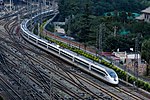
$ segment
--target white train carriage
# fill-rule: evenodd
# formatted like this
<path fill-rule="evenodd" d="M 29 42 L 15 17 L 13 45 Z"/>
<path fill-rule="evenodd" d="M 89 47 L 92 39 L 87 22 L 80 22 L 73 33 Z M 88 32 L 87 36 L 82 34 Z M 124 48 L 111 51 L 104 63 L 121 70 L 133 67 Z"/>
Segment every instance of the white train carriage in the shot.
<path fill-rule="evenodd" d="M 87 60 L 83 58 L 81 58 L 81 57 L 74 54 L 66 51 L 62 49 L 60 49 L 60 55 L 67 57 L 67 59 L 73 60 L 71 61 L 73 62 L 77 64 L 79 64 L 77 65 L 81 67 L 80 68 L 87 71 L 87 69 L 89 73 L 94 75 L 102 79 L 103 80 L 112 84 L 118 84 L 118 77 L 114 70 L 113 70 L 102 65 L 97 63 L 95 64 L 94 65 L 93 61 Z"/>
<path fill-rule="evenodd" d="M 27 40 L 32 43 L 43 49 L 56 55 L 57 56 L 59 55 L 60 58 L 65 59 L 70 62 L 72 63 L 83 70 L 86 71 L 91 74 L 107 82 L 115 85 L 119 83 L 118 77 L 115 71 L 100 64 L 96 63 L 96 64 L 91 61 L 86 59 L 83 57 L 79 56 L 75 53 L 65 49 L 60 48 L 59 46 L 54 43 L 50 43 L 46 40 L 41 39 L 37 36 L 35 35 L 27 29 L 26 24 L 28 24 L 29 20 L 26 20 L 22 22 L 21 27 L 21 28 L 23 32 L 22 36 Z"/>

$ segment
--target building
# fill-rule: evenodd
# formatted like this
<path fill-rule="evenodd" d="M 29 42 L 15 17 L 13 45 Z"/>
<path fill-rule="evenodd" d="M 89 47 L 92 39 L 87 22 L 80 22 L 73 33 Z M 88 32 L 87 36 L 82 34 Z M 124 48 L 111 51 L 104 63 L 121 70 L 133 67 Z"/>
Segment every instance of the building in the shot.
<path fill-rule="evenodd" d="M 141 75 L 145 75 L 146 71 L 146 67 L 147 69 L 146 64 L 147 63 L 143 63 L 141 60 L 141 55 L 139 54 L 137 55 L 134 53 L 118 52 L 113 52 L 113 53 L 116 57 L 120 58 L 120 60 L 123 64 L 124 65 L 125 65 L 128 71 L 128 69 L 133 72 L 134 72 L 138 70 L 138 74 Z M 136 63 L 137 60 L 138 66 L 135 65 Z"/>
<path fill-rule="evenodd" d="M 146 73 L 147 68 L 146 63 L 141 61 L 141 56 L 139 53 L 136 58 L 136 54 L 127 54 L 126 57 L 126 62 L 125 63 L 127 67 L 128 68 L 134 72 L 135 70 L 135 69 L 138 70 L 138 74 L 141 75 L 145 75 Z M 137 57 L 138 65 L 139 66 L 134 65 L 136 64 L 136 59 Z M 139 68 L 137 69 L 136 68 L 137 66 Z"/>
<path fill-rule="evenodd" d="M 55 32 L 56 32 L 60 33 L 65 34 L 65 30 L 59 26 L 55 26 Z"/>
<path fill-rule="evenodd" d="M 149 22 L 150 24 L 150 7 L 147 8 L 141 11 L 142 14 L 140 16 L 136 17 L 137 20 L 142 21 Z"/>

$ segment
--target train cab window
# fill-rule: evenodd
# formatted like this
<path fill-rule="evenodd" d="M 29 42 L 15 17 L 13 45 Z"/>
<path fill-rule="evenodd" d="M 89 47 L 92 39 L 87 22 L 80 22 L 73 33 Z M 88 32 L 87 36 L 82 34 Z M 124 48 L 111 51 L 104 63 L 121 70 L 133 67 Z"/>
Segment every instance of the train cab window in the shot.
<path fill-rule="evenodd" d="M 114 72 L 110 71 L 108 71 L 109 75 L 113 78 L 117 77 L 116 76 L 116 74 Z"/>

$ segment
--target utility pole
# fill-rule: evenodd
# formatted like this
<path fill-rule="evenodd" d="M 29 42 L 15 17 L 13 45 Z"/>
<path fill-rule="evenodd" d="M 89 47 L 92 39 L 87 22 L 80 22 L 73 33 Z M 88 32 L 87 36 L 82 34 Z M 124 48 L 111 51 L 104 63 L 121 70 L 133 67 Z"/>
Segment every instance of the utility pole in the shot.
<path fill-rule="evenodd" d="M 52 8 L 54 11 L 54 13 L 56 9 L 56 5 L 55 0 L 53 0 L 52 3 Z"/>
<path fill-rule="evenodd" d="M 114 28 L 114 37 L 116 37 L 117 30 L 117 26 L 112 27 Z"/>
<path fill-rule="evenodd" d="M 40 26 L 42 23 L 42 0 L 40 0 Z"/>
<path fill-rule="evenodd" d="M 71 19 L 71 16 L 69 16 L 68 19 L 68 28 L 67 33 L 69 36 L 71 31 L 70 30 Z"/>
<path fill-rule="evenodd" d="M 19 14 L 18 12 L 18 23 L 20 24 L 21 23 L 22 11 L 21 9 Z M 22 6 L 22 2 L 21 1 L 17 7 L 17 10 L 19 10 L 19 5 Z"/>
<path fill-rule="evenodd" d="M 30 0 L 30 24 L 32 30 L 32 0 Z"/>
<path fill-rule="evenodd" d="M 136 38 L 135 39 L 135 57 L 134 70 L 135 77 L 137 78 L 136 85 L 137 86 L 138 86 L 137 81 L 138 83 L 138 69 L 139 63 L 138 65 L 139 61 L 138 62 L 139 58 L 138 60 L 139 51 L 138 53 L 139 49 L 139 39 L 140 33 L 138 33 Z"/>
<path fill-rule="evenodd" d="M 20 22 L 21 18 L 20 20 L 21 15 L 20 17 L 21 14 L 18 14 L 18 21 L 19 25 L 21 21 Z"/>
<path fill-rule="evenodd" d="M 38 37 L 40 37 L 40 29 L 39 26 L 40 28 L 40 23 L 38 23 Z"/>
<path fill-rule="evenodd" d="M 103 34 L 104 26 L 104 23 L 103 23 L 99 25 L 98 38 L 98 50 L 100 53 L 101 55 L 102 51 L 102 43 L 103 41 L 102 40 L 103 36 L 102 38 Z"/>
<path fill-rule="evenodd" d="M 40 37 L 41 32 L 41 28 L 40 27 L 42 23 L 42 14 L 41 16 L 42 12 L 42 0 L 38 0 L 39 8 L 40 13 L 39 11 L 40 15 L 40 20 L 38 22 L 38 36 Z"/>
<path fill-rule="evenodd" d="M 46 6 L 46 0 L 43 0 L 44 6 Z"/>
<path fill-rule="evenodd" d="M 10 0 L 10 13 L 12 10 L 12 0 Z"/>
<path fill-rule="evenodd" d="M 26 8 L 29 13 L 29 0 L 27 0 L 27 8 Z"/>

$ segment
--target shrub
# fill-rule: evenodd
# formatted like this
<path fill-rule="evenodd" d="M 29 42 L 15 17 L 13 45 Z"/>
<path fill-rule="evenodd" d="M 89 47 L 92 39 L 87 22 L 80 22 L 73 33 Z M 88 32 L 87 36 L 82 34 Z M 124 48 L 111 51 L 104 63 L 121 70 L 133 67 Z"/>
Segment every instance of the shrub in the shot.
<path fill-rule="evenodd" d="M 132 76 L 128 76 L 130 77 L 128 79 L 129 83 L 133 84 L 134 81 L 136 81 L 136 78 Z"/>
<path fill-rule="evenodd" d="M 137 81 L 138 87 L 143 87 L 144 83 L 142 80 L 139 80 Z"/>
<path fill-rule="evenodd" d="M 149 86 L 149 85 L 146 81 L 144 84 L 144 88 L 143 86 L 144 90 L 148 90 Z"/>
<path fill-rule="evenodd" d="M 148 86 L 148 90 L 147 88 L 148 92 L 150 92 L 150 83 Z"/>

